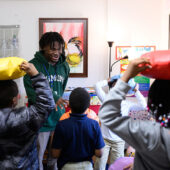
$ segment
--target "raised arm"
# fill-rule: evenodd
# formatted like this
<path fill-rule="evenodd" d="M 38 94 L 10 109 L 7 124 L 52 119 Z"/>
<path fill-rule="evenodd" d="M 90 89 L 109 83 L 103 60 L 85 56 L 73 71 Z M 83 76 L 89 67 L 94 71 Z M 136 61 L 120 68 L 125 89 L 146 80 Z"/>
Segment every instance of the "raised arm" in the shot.
<path fill-rule="evenodd" d="M 127 70 L 121 79 L 116 83 L 115 87 L 111 89 L 104 102 L 99 112 L 99 117 L 102 123 L 109 127 L 110 129 L 111 130 L 127 142 L 133 147 L 138 150 L 142 151 L 151 150 L 155 147 L 158 142 L 160 134 L 160 129 L 161 131 L 160 125 L 149 121 L 134 120 L 127 116 L 123 117 L 121 116 L 120 109 L 121 105 L 121 101 L 125 98 L 126 94 L 130 88 L 128 84 L 129 79 L 136 75 L 141 71 L 147 68 L 150 68 L 149 62 L 145 59 L 137 59 L 132 62 L 129 65 Z M 147 127 L 153 127 L 152 130 Z M 151 141 L 153 142 L 148 142 Z"/>
<path fill-rule="evenodd" d="M 35 98 L 35 103 L 28 108 L 27 108 L 23 114 L 25 117 L 29 127 L 31 129 L 34 131 L 36 131 L 40 128 L 50 112 L 55 108 L 55 105 L 50 87 L 49 88 L 49 84 L 45 77 L 44 78 L 43 74 L 39 73 L 38 72 L 32 63 L 23 62 L 20 67 L 23 70 L 29 75 L 32 82 L 32 86 L 35 92 L 36 100 Z"/>

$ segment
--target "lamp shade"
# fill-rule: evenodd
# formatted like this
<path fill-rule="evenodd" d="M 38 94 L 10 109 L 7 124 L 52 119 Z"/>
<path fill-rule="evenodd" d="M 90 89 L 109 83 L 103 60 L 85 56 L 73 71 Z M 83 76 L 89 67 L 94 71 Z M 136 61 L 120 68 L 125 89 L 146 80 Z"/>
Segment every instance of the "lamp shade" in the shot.
<path fill-rule="evenodd" d="M 152 68 L 150 69 L 146 69 L 145 71 L 141 72 L 141 74 L 150 78 L 161 79 L 170 80 L 170 50 L 161 50 L 159 51 L 155 51 L 143 54 L 141 57 L 145 58 L 149 58 L 151 63 Z"/>

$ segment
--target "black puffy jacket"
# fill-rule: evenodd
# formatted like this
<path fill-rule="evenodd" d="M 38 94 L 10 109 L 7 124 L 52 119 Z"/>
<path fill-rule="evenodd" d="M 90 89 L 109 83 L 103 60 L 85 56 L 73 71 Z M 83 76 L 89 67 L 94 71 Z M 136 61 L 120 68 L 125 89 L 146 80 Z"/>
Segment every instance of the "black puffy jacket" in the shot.
<path fill-rule="evenodd" d="M 47 80 L 42 74 L 38 74 L 38 75 L 31 78 L 33 87 L 36 93 L 36 103 L 29 107 L 23 107 L 15 109 L 9 108 L 0 109 L 0 170 L 16 170 L 20 169 L 25 170 L 29 169 L 34 170 L 38 170 L 38 161 L 36 141 L 39 129 L 42 125 L 48 116 L 48 115 L 55 106 L 52 93 Z"/>

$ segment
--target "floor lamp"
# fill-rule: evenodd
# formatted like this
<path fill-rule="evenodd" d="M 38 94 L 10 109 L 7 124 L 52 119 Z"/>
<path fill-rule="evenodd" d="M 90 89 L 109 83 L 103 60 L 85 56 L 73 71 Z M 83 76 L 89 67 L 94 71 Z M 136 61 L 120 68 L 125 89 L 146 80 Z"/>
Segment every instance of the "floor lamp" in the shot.
<path fill-rule="evenodd" d="M 109 77 L 110 79 L 111 69 L 111 49 L 114 42 L 112 41 L 108 41 L 109 49 L 110 47 L 109 58 Z"/>
<path fill-rule="evenodd" d="M 110 72 L 112 72 L 112 67 L 119 61 L 124 59 L 128 59 L 128 56 L 127 55 L 119 59 L 112 63 L 112 65 L 110 67 Z"/>

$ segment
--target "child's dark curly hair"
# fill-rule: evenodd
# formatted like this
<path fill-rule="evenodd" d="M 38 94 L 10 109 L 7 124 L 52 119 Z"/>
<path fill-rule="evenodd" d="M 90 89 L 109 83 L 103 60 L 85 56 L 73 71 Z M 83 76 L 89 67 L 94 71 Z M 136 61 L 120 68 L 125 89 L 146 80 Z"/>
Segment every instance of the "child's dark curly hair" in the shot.
<path fill-rule="evenodd" d="M 1 80 L 0 83 L 0 108 L 3 108 L 12 107 L 13 103 L 13 98 L 17 96 L 18 94 L 18 88 L 16 82 L 12 80 Z"/>
<path fill-rule="evenodd" d="M 151 86 L 149 91 L 148 98 L 148 105 L 150 113 L 155 117 L 156 121 L 160 122 L 163 126 L 168 127 L 170 127 L 170 80 L 155 80 Z"/>

